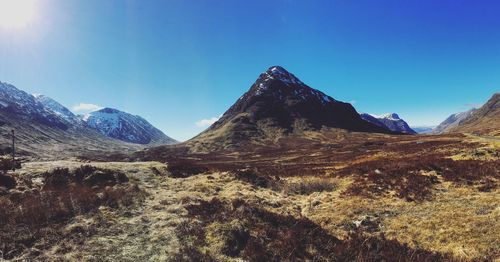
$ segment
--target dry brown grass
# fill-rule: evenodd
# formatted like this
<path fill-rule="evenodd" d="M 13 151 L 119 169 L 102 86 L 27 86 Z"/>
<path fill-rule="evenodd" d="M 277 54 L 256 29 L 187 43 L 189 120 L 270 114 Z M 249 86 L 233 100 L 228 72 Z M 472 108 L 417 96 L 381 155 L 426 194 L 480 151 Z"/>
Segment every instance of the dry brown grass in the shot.
<path fill-rule="evenodd" d="M 298 218 L 276 214 L 251 205 L 240 199 L 235 199 L 229 203 L 214 198 L 210 201 L 202 201 L 198 204 L 187 206 L 190 216 L 197 219 L 179 226 L 177 234 L 186 248 L 182 250 L 184 256 L 191 259 L 199 259 L 201 253 L 204 261 L 217 260 L 225 260 L 229 257 L 240 257 L 248 261 L 292 261 L 296 260 L 313 261 L 374 261 L 385 260 L 408 261 L 434 261 L 444 258 L 439 255 L 416 249 L 412 249 L 395 241 L 388 240 L 383 237 L 364 237 L 359 234 L 352 234 L 346 239 L 342 241 L 333 236 L 318 225 L 306 218 Z"/>
<path fill-rule="evenodd" d="M 0 197 L 0 240 L 0 254 L 2 259 L 11 259 L 33 248 L 44 248 L 62 239 L 64 235 L 61 230 L 67 222 L 77 215 L 95 213 L 100 206 L 108 206 L 116 208 L 130 206 L 143 198 L 143 192 L 135 185 L 128 184 L 128 179 L 124 174 L 88 166 L 83 166 L 71 171 L 66 168 L 59 168 L 40 174 L 44 184 L 37 186 L 29 180 L 23 179 L 8 192 Z"/>
<path fill-rule="evenodd" d="M 215 152 L 211 154 L 197 154 L 174 147 L 170 151 L 159 154 L 168 165 L 152 162 L 123 163 L 113 162 L 91 163 L 94 166 L 125 174 L 128 179 L 124 184 L 137 184 L 146 195 L 140 205 L 132 205 L 125 208 L 104 203 L 88 212 L 80 213 L 60 222 L 49 222 L 59 230 L 47 229 L 39 234 L 55 236 L 56 242 L 42 241 L 20 231 L 20 245 L 33 241 L 32 249 L 26 249 L 15 258 L 45 258 L 49 260 L 112 261 L 189 261 L 326 260 L 369 261 L 386 259 L 386 261 L 493 260 L 499 258 L 499 196 L 497 164 L 493 147 L 486 147 L 484 143 L 460 135 L 446 136 L 406 136 L 402 137 L 378 136 L 315 133 L 302 140 L 278 141 L 282 147 L 251 148 L 252 152 Z M 42 172 L 59 167 L 69 167 L 70 173 L 82 163 L 60 162 L 26 163 L 16 176 L 17 189 L 28 185 L 21 177 L 28 177 L 35 187 L 43 188 Z M 486 148 L 487 158 L 475 157 L 453 161 L 452 156 L 471 154 Z M 85 185 L 83 178 L 80 182 L 55 179 L 54 185 Z M 117 188 L 105 184 L 109 181 L 117 181 L 117 176 L 107 176 L 100 188 Z"/>

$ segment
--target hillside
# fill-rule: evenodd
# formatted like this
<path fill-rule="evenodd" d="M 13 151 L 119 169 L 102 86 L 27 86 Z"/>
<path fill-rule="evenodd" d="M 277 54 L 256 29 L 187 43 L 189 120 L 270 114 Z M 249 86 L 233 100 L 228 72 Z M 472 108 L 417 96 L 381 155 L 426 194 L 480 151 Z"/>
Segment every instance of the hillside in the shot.
<path fill-rule="evenodd" d="M 456 113 L 451 115 L 432 130 L 433 135 L 434 134 L 441 134 L 451 131 L 449 130 L 461 124 L 461 122 L 472 114 L 477 110 L 475 109 L 470 109 L 470 110 L 463 112 Z"/>
<path fill-rule="evenodd" d="M 476 110 L 468 116 L 461 121 L 459 125 L 450 129 L 450 132 L 461 132 L 472 133 L 481 135 L 500 136 L 500 93 L 495 93 L 482 107 Z"/>
<path fill-rule="evenodd" d="M 0 152 L 10 151 L 11 131 L 15 129 L 17 152 L 21 155 L 42 158 L 62 158 L 83 155 L 91 155 L 97 153 L 104 153 L 108 154 L 132 152 L 141 148 L 140 146 L 109 138 L 84 125 L 68 110 L 58 103 L 49 98 L 41 96 L 34 96 L 16 88 L 12 85 L 0 82 Z"/>

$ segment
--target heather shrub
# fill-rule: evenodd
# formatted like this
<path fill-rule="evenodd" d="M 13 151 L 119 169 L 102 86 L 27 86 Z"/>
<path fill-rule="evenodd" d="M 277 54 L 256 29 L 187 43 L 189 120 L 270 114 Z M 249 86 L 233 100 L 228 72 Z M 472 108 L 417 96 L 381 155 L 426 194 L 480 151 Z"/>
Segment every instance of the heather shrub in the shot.
<path fill-rule="evenodd" d="M 307 218 L 297 218 L 290 216 L 277 214 L 250 204 L 240 199 L 236 199 L 231 202 L 226 202 L 216 198 L 209 201 L 201 201 L 197 204 L 186 206 L 191 219 L 178 226 L 176 234 L 183 247 L 178 257 L 189 258 L 200 258 L 200 261 L 211 261 L 216 260 L 214 256 L 223 255 L 230 257 L 237 257 L 247 261 L 435 261 L 444 260 L 443 256 L 428 251 L 411 248 L 394 240 L 388 240 L 383 237 L 366 237 L 357 231 L 344 240 L 340 240 Z"/>
<path fill-rule="evenodd" d="M 83 214 L 89 215 L 98 211 L 99 206 L 107 206 L 113 208 L 127 207 L 143 201 L 145 194 L 136 184 L 128 183 L 128 179 L 125 174 L 111 170 L 97 168 L 89 166 L 83 166 L 73 171 L 66 168 L 58 168 L 41 174 L 44 185 L 35 188 L 32 184 L 25 183 L 26 190 L 22 191 L 16 190 L 0 196 L 0 245 L 0 258 L 7 259 L 12 259 L 30 247 L 39 240 L 46 242 L 48 246 L 62 237 L 61 228 L 68 221 L 75 216 Z M 4 176 L 0 174 L 0 182 Z"/>
<path fill-rule="evenodd" d="M 175 178 L 186 178 L 191 176 L 200 174 L 208 171 L 209 169 L 205 167 L 196 166 L 196 165 L 189 163 L 172 163 L 168 165 L 167 169 L 171 176 Z"/>
<path fill-rule="evenodd" d="M 295 182 L 288 182 L 284 184 L 284 192 L 287 193 L 295 194 L 308 195 L 316 192 L 333 191 L 338 188 L 337 183 L 333 182 L 332 179 L 319 177 L 317 178 L 308 177 L 310 178 L 305 178 Z"/>
<path fill-rule="evenodd" d="M 12 177 L 8 175 L 4 174 L 0 174 L 0 187 L 3 187 L 7 189 L 12 189 L 16 187 L 16 180 Z"/>
<path fill-rule="evenodd" d="M 21 168 L 21 164 L 19 161 L 15 161 L 10 158 L 6 158 L 0 157 L 0 171 L 4 171 L 3 172 L 14 169 L 18 169 Z"/>

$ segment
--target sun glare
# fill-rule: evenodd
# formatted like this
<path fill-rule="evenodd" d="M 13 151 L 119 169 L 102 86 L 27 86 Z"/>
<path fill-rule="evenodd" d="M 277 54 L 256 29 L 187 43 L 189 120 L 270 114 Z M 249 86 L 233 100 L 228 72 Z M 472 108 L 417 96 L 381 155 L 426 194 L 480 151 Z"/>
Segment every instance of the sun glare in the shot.
<path fill-rule="evenodd" d="M 18 28 L 22 28 L 26 26 L 33 20 L 35 13 L 35 0 L 0 0 L 0 28 L 11 29 Z"/>

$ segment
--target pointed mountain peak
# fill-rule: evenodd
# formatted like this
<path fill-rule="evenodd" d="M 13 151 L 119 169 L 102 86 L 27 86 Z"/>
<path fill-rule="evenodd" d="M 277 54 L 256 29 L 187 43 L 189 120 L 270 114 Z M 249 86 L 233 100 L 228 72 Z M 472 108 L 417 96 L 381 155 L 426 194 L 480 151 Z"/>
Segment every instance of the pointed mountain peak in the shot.
<path fill-rule="evenodd" d="M 241 141 L 253 141 L 261 139 L 272 139 L 294 133 L 298 133 L 308 130 L 319 130 L 324 127 L 344 129 L 355 131 L 390 133 L 388 129 L 364 121 L 350 104 L 338 101 L 318 90 L 312 88 L 305 84 L 292 74 L 280 66 L 273 66 L 260 75 L 257 80 L 246 93 L 237 100 L 222 116 L 219 120 L 193 140 L 199 141 L 206 138 L 213 142 L 231 145 L 236 145 Z"/>
<path fill-rule="evenodd" d="M 280 66 L 272 66 L 267 70 L 263 73 L 259 79 L 263 82 L 267 82 L 271 80 L 278 80 L 288 85 L 294 84 L 303 85 L 303 82 L 301 81 L 295 76 L 284 68 Z"/>
<path fill-rule="evenodd" d="M 394 120 L 399 120 L 400 118 L 398 114 L 394 113 L 387 113 L 382 115 L 381 114 L 380 118 L 384 118 Z"/>

